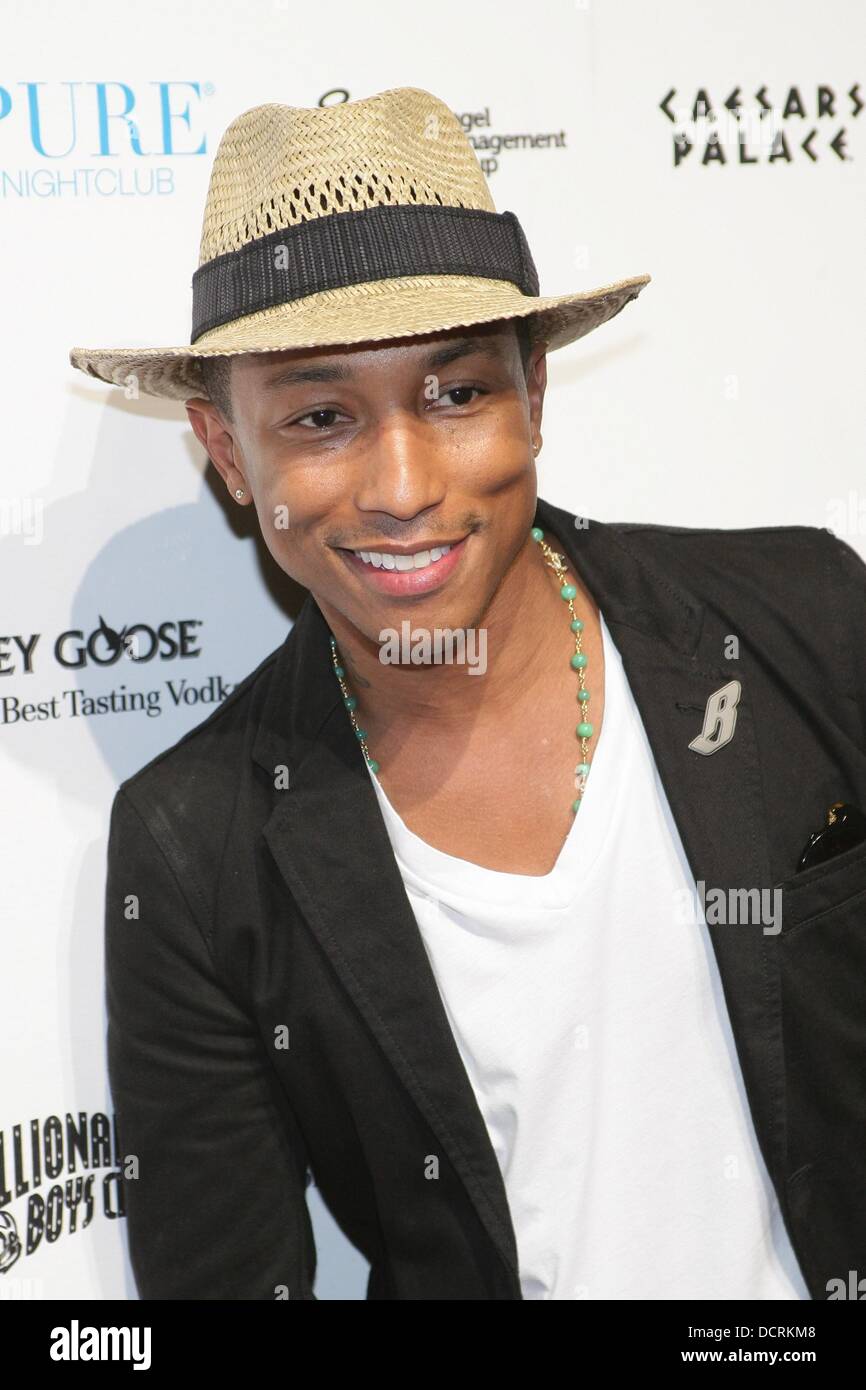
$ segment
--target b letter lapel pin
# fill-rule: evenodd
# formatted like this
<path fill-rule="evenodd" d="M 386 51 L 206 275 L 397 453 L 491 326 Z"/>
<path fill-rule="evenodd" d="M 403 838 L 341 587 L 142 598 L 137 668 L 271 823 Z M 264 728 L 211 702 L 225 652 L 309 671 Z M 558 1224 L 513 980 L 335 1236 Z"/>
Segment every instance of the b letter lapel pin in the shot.
<path fill-rule="evenodd" d="M 737 708 L 741 693 L 740 681 L 732 680 L 711 694 L 707 701 L 702 732 L 688 744 L 689 749 L 704 755 L 711 755 L 730 742 L 734 733 L 737 716 Z"/>

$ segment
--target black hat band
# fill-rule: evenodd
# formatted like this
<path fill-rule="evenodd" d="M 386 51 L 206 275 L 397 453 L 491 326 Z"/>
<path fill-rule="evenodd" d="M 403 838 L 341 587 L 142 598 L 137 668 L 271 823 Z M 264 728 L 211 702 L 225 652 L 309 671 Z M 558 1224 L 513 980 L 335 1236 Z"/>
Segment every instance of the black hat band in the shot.
<path fill-rule="evenodd" d="M 537 272 L 521 225 L 513 212 L 495 213 L 486 210 L 423 204 L 384 204 L 368 208 L 328 214 L 270 233 L 198 267 L 192 278 L 193 302 L 191 345 L 211 329 L 265 309 L 323 291 L 392 278 L 423 275 L 473 276 L 513 282 L 527 296 L 539 295 Z"/>

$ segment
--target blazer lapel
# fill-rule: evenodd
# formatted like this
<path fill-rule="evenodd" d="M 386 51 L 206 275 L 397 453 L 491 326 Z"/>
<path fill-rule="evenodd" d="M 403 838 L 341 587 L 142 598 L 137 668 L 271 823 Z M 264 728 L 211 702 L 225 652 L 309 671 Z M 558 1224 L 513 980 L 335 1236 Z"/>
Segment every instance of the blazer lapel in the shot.
<path fill-rule="evenodd" d="M 289 790 L 280 793 L 263 833 L 293 898 L 392 1066 L 442 1145 L 519 1290 L 516 1240 L 501 1171 L 455 1041 L 361 753 L 331 668 L 326 621 L 310 595 L 280 652 L 256 736 L 252 756 L 272 776 L 281 764 L 289 768 Z M 619 651 L 695 881 L 716 889 L 771 886 L 760 808 L 762 795 L 748 676 L 736 671 L 742 687 L 734 740 L 709 757 L 687 746 L 700 731 L 707 698 L 733 677 L 719 663 L 724 625 L 686 591 L 633 552 L 621 532 L 592 519 L 579 529 L 572 514 L 538 499 L 535 523 L 554 535 L 599 605 Z M 760 1145 L 771 1172 L 781 1155 L 783 1116 L 779 987 L 772 942 L 759 926 L 709 926 Z"/>
<path fill-rule="evenodd" d="M 501 1170 L 450 1027 L 419 929 L 407 896 L 377 800 L 331 666 L 327 623 L 309 595 L 279 658 L 252 756 L 271 774 L 283 763 L 289 770 L 289 789 L 281 793 L 263 833 L 278 867 L 307 922 L 382 1049 L 447 1154 L 512 1277 L 512 1287 L 519 1291 L 516 1242 Z"/>
<path fill-rule="evenodd" d="M 627 534 L 594 520 L 577 528 L 571 514 L 539 500 L 537 523 L 554 531 L 597 602 L 618 649 L 695 882 L 728 895 L 729 889 L 770 889 L 773 883 L 763 811 L 764 806 L 747 651 L 735 662 L 719 661 L 731 623 L 629 547 Z M 775 934 L 765 933 L 761 924 L 730 925 L 724 921 L 707 923 L 759 1142 L 770 1173 L 784 1171 L 784 1109 L 781 998 Z M 701 731 L 708 698 L 735 678 L 741 686 L 733 739 L 707 756 L 688 747 Z"/>

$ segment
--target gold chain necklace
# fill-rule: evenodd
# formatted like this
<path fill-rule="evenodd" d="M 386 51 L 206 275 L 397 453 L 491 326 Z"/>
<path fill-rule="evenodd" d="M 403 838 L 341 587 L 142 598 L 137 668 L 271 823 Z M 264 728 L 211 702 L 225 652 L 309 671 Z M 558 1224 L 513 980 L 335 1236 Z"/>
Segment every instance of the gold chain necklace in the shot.
<path fill-rule="evenodd" d="M 575 784 L 578 794 L 572 804 L 572 811 L 576 813 L 580 806 L 589 772 L 588 744 L 595 728 L 588 718 L 590 695 L 586 688 L 584 674 L 588 659 L 582 650 L 583 621 L 576 616 L 573 601 L 577 594 L 576 586 L 568 580 L 565 557 L 552 549 L 545 539 L 542 529 L 534 526 L 530 533 L 533 540 L 538 543 L 547 564 L 555 573 L 560 585 L 560 596 L 567 603 L 571 616 L 570 627 L 575 639 L 575 651 L 570 660 L 570 666 L 581 674 L 581 685 L 577 695 L 581 718 L 576 727 L 576 734 L 581 746 L 581 761 L 575 768 Z M 347 689 L 345 668 L 341 661 L 335 637 L 331 632 L 330 641 L 332 663 L 353 728 L 370 771 L 375 774 L 379 771 L 379 763 L 372 759 L 366 741 L 366 731 L 359 726 L 355 713 L 358 701 Z"/>

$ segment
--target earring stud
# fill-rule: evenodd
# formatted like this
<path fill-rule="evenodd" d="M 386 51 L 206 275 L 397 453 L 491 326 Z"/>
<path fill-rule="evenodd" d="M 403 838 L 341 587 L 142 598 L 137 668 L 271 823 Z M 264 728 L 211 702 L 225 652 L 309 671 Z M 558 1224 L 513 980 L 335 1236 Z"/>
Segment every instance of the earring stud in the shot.
<path fill-rule="evenodd" d="M 241 499 L 245 494 L 245 490 L 241 488 L 237 488 L 235 492 L 236 498 Z"/>

